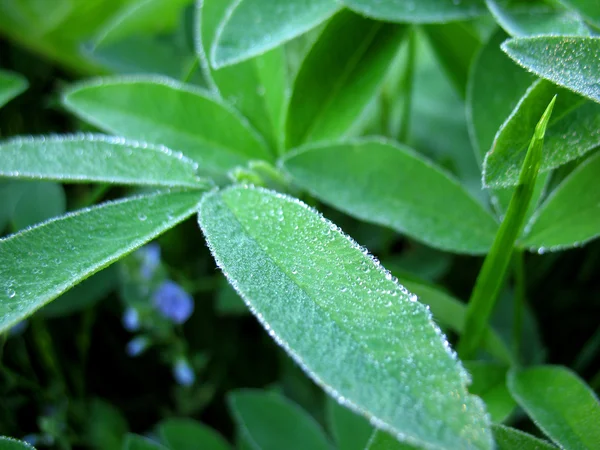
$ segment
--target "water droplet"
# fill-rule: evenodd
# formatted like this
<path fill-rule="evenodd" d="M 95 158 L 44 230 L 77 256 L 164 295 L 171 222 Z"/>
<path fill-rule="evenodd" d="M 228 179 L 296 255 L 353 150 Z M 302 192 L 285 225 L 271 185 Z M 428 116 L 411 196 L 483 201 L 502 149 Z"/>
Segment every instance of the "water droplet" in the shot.
<path fill-rule="evenodd" d="M 138 213 L 138 219 L 141 221 L 145 221 L 147 218 L 148 217 L 144 214 L 140 213 L 139 215 Z"/>

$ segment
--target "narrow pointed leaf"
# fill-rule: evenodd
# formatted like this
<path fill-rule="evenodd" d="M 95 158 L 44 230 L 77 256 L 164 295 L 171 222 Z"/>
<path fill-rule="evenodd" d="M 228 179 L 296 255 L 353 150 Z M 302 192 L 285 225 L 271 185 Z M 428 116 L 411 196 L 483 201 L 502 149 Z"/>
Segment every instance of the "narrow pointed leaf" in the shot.
<path fill-rule="evenodd" d="M 199 192 L 163 192 L 122 200 L 75 212 L 47 222 L 0 240 L 0 331 L 4 331 L 76 284 L 134 250 L 191 215 L 195 210 L 200 198 Z"/>
<path fill-rule="evenodd" d="M 552 118 L 548 124 L 544 141 L 544 150 L 540 168 L 540 172 L 546 172 L 581 156 L 600 145 L 600 105 L 544 80 L 539 80 L 530 87 L 513 112 L 499 130 L 490 151 L 485 157 L 483 179 L 485 185 L 497 187 L 509 186 L 518 184 L 519 172 L 526 155 L 530 136 L 535 128 L 537 121 L 553 97 L 557 97 Z"/>
<path fill-rule="evenodd" d="M 170 450 L 194 450 L 198 449 L 207 450 L 229 450 L 232 448 L 219 433 L 207 426 L 194 420 L 173 418 L 162 421 L 158 428 L 158 432 L 161 438 L 161 442 L 167 446 Z"/>
<path fill-rule="evenodd" d="M 233 392 L 229 396 L 229 406 L 240 431 L 247 440 L 254 450 L 303 450 L 307 449 L 322 450 L 331 450 L 331 446 L 317 422 L 298 406 L 278 394 L 261 391 L 242 390 Z"/>
<path fill-rule="evenodd" d="M 327 396 L 326 410 L 330 432 L 333 436 L 336 442 L 337 450 L 364 450 L 373 432 L 373 427 L 366 418 L 357 414 L 345 407 L 341 405 L 335 400 Z"/>
<path fill-rule="evenodd" d="M 477 254 L 485 253 L 490 247 L 498 227 L 495 220 L 458 182 L 407 147 L 376 140 L 360 140 L 349 143 L 325 144 L 302 148 L 288 155 L 283 161 L 283 165 L 296 183 L 326 203 L 362 220 L 390 227 L 434 247 L 453 252 Z"/>
<path fill-rule="evenodd" d="M 600 37 L 552 36 L 540 36 L 538 37 L 519 38 L 508 40 L 502 45 L 502 49 L 519 64 L 539 76 L 600 103 Z"/>
<path fill-rule="evenodd" d="M 0 176 L 52 180 L 64 182 L 96 182 L 137 185 L 205 187 L 209 184 L 196 175 L 197 164 L 178 152 L 174 152 L 164 147 L 102 135 L 81 134 L 30 138 L 15 138 L 0 144 Z"/>
<path fill-rule="evenodd" d="M 558 449 L 554 445 L 523 432 L 516 429 L 497 424 L 494 424 L 492 428 L 497 447 L 498 450 L 553 450 Z"/>
<path fill-rule="evenodd" d="M 0 70 L 0 107 L 1 107 L 13 98 L 26 90 L 28 86 L 27 80 L 19 74 L 2 70 Z"/>
<path fill-rule="evenodd" d="M 565 367 L 557 366 L 539 366 L 519 371 L 514 371 L 509 374 L 508 381 L 508 387 L 515 399 L 539 427 L 555 442 L 562 448 L 569 450 L 589 449 L 597 449 L 600 441 L 600 404 L 596 395 L 577 375 Z"/>
<path fill-rule="evenodd" d="M 331 19 L 304 60 L 294 83 L 286 124 L 286 137 L 287 147 L 291 148 L 307 142 L 338 138 L 346 135 L 351 129 L 381 87 L 387 72 L 398 50 L 405 31 L 404 27 L 374 21 L 346 11 L 342 11 Z"/>
<path fill-rule="evenodd" d="M 600 189 L 598 189 L 598 183 L 600 171 L 600 153 L 596 153 L 577 167 L 552 193 L 541 206 L 527 228 L 527 234 L 520 243 L 521 246 L 537 251 L 548 249 L 554 250 L 580 245 L 600 235 Z"/>
<path fill-rule="evenodd" d="M 198 163 L 200 172 L 223 176 L 227 171 L 252 159 L 272 159 L 260 137 L 237 112 L 198 89 L 169 79 L 156 77 L 114 77 L 78 84 L 66 92 L 63 102 L 70 110 L 85 120 L 109 133 L 150 143 L 164 145 L 173 150 L 180 151 Z"/>
<path fill-rule="evenodd" d="M 578 14 L 574 13 L 558 3 L 552 4 L 544 0 L 486 0 L 489 9 L 498 23 L 512 36 L 518 37 L 534 35 L 553 34 L 576 35 L 590 35 L 590 29 Z"/>
<path fill-rule="evenodd" d="M 322 23 L 332 16 L 340 7 L 336 0 L 288 0 L 274 4 L 268 0 L 237 0 L 219 28 L 210 56 L 211 65 L 216 68 L 242 61 L 264 53 L 308 31 Z"/>
<path fill-rule="evenodd" d="M 22 441 L 20 441 L 8 437 L 0 436 L 0 450 L 36 450 L 32 446 Z"/>
<path fill-rule="evenodd" d="M 481 402 L 466 392 L 466 374 L 426 309 L 368 254 L 330 222 L 297 200 L 261 189 L 236 187 L 207 195 L 199 207 L 199 222 L 219 266 L 271 335 L 319 385 L 347 407 L 370 418 L 373 423 L 400 438 L 435 448 L 491 448 L 489 425 Z"/>
<path fill-rule="evenodd" d="M 416 23 L 441 23 L 472 18 L 484 14 L 486 9 L 484 0 L 462 0 L 458 2 L 451 0 L 391 0 L 386 1 L 374 0 L 341 0 L 346 6 L 357 12 L 376 19 L 388 21 Z"/>
<path fill-rule="evenodd" d="M 198 30 L 197 51 L 202 60 L 205 72 L 219 94 L 224 100 L 234 105 L 266 139 L 273 149 L 277 149 L 283 145 L 283 133 L 285 108 L 288 98 L 287 66 L 285 52 L 281 46 L 243 62 L 219 69 L 212 69 L 205 58 L 213 43 L 218 26 L 235 0 L 203 0 L 196 17 Z"/>

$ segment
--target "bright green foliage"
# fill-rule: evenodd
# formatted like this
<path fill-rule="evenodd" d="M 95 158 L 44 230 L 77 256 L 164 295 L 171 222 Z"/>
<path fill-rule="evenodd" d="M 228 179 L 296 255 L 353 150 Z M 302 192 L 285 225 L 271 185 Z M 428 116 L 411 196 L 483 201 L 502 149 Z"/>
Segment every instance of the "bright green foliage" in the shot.
<path fill-rule="evenodd" d="M 162 442 L 171 450 L 194 450 L 198 449 L 207 450 L 227 450 L 231 449 L 230 445 L 217 432 L 203 424 L 189 419 L 178 419 L 174 418 L 165 420 L 159 425 L 158 430 Z"/>
<path fill-rule="evenodd" d="M 469 386 L 469 392 L 480 397 L 485 402 L 487 410 L 490 415 L 493 422 L 500 423 L 506 420 L 517 406 L 510 394 L 506 386 L 506 378 L 508 367 L 504 365 L 482 361 L 468 361 L 464 363 L 473 380 L 471 386 Z"/>
<path fill-rule="evenodd" d="M 502 49 L 519 64 L 539 76 L 580 94 L 595 101 L 600 103 L 600 37 L 550 36 L 541 36 L 537 37 L 519 38 L 508 40 L 502 45 Z"/>
<path fill-rule="evenodd" d="M 396 54 L 405 31 L 404 27 L 374 21 L 343 10 L 331 19 L 306 57 L 295 80 L 286 123 L 286 137 L 287 147 L 291 148 L 307 142 L 340 138 L 349 134 L 362 113 L 377 93 Z"/>
<path fill-rule="evenodd" d="M 600 26 L 600 5 L 598 2 L 587 0 L 559 0 L 564 4 L 580 14 L 588 21 L 596 26 Z"/>
<path fill-rule="evenodd" d="M 197 192 L 162 192 L 127 199 L 76 212 L 48 222 L 9 237 L 0 241 L 0 280 L 4 281 L 0 294 L 0 330 L 5 330 L 79 282 L 127 254 L 188 217 L 194 212 L 201 195 Z M 49 242 L 53 243 L 52 248 L 47 247 Z"/>
<path fill-rule="evenodd" d="M 485 160 L 483 178 L 485 185 L 494 187 L 516 185 L 518 181 L 519 172 L 525 158 L 530 136 L 539 118 L 555 95 L 556 101 L 552 118 L 548 124 L 544 141 L 544 148 L 540 170 L 548 171 L 579 157 L 600 144 L 600 105 L 541 79 L 532 85 L 511 115 L 499 130 L 492 147 Z"/>
<path fill-rule="evenodd" d="M 519 176 L 519 184 L 513 194 L 504 219 L 496 236 L 491 249 L 485 259 L 469 301 L 464 331 L 458 346 L 459 355 L 465 360 L 473 357 L 482 338 L 485 328 L 501 289 L 513 252 L 514 245 L 521 233 L 528 209 L 535 190 L 535 185 L 541 162 L 544 136 L 556 100 L 555 96 L 537 124 Z"/>
<path fill-rule="evenodd" d="M 545 0 L 486 0 L 489 10 L 500 25 L 512 36 L 516 37 L 534 35 L 553 34 L 576 35 L 590 35 L 590 29 L 579 16 L 558 3 L 551 3 Z"/>
<path fill-rule="evenodd" d="M 296 183 L 323 201 L 345 212 L 363 220 L 387 226 L 437 248 L 462 253 L 482 254 L 489 250 L 498 226 L 494 218 L 453 178 L 406 147 L 378 140 L 362 140 L 353 142 L 317 145 L 301 149 L 288 155 L 282 164 Z"/>
<path fill-rule="evenodd" d="M 26 443 L 21 441 L 16 440 L 11 438 L 0 436 L 0 450 L 31 450 L 35 448 Z"/>
<path fill-rule="evenodd" d="M 65 105 L 80 117 L 110 133 L 150 143 L 164 145 L 175 151 L 179 151 L 199 163 L 200 172 L 223 176 L 229 169 L 253 159 L 271 158 L 261 138 L 236 111 L 198 89 L 164 78 L 127 77 L 123 78 L 107 78 L 77 85 L 66 92 L 64 99 Z"/>
<path fill-rule="evenodd" d="M 148 438 L 133 434 L 128 434 L 125 439 L 123 445 L 122 450 L 167 450 L 167 448 L 153 441 Z"/>
<path fill-rule="evenodd" d="M 367 443 L 373 433 L 373 427 L 366 418 L 356 414 L 347 408 L 341 405 L 335 400 L 328 396 L 326 406 L 329 427 L 335 440 L 337 450 L 364 450 Z"/>
<path fill-rule="evenodd" d="M 278 2 L 275 6 L 271 0 L 246 0 L 238 1 L 234 8 L 228 14 L 218 28 L 216 39 L 210 51 L 210 57 L 211 65 L 216 68 L 254 57 L 274 48 L 315 27 L 333 15 L 340 7 L 336 0 L 288 0 L 284 2 Z"/>
<path fill-rule="evenodd" d="M 107 402 L 96 398 L 91 401 L 89 413 L 89 428 L 85 431 L 89 441 L 94 443 L 98 449 L 107 450 L 121 450 L 124 438 L 128 430 L 128 426 L 127 421 L 119 409 Z"/>
<path fill-rule="evenodd" d="M 600 235 L 600 207 L 600 190 L 597 186 L 600 172 L 600 153 L 596 153 L 578 166 L 552 193 L 540 207 L 538 211 L 527 226 L 526 235 L 520 243 L 521 246 L 534 250 L 557 249 L 578 246 Z"/>
<path fill-rule="evenodd" d="M 491 439 L 483 406 L 477 398 L 468 395 L 466 391 L 467 376 L 425 308 L 357 244 L 341 233 L 337 227 L 297 200 L 261 189 L 237 187 L 206 195 L 199 208 L 199 222 L 215 258 L 225 274 L 275 340 L 295 359 L 314 380 L 346 406 L 369 417 L 378 426 L 407 441 L 442 448 L 491 448 Z"/>
<path fill-rule="evenodd" d="M 278 450 L 282 449 L 295 450 L 313 449 L 318 450 L 331 450 L 331 446 L 322 430 L 314 419 L 292 402 L 277 394 L 260 391 L 243 390 L 232 392 L 229 396 L 229 406 L 240 431 L 245 437 L 253 450 Z"/>
<path fill-rule="evenodd" d="M 451 0 L 421 0 L 417 1 L 409 0 L 390 0 L 386 1 L 372 0 L 342 0 L 343 3 L 350 8 L 360 13 L 373 18 L 389 21 L 419 23 L 440 23 L 456 20 L 462 20 L 478 16 L 486 12 L 484 0 L 463 0 L 459 2 Z"/>
<path fill-rule="evenodd" d="M 52 180 L 64 182 L 102 182 L 120 184 L 166 186 L 173 187 L 180 186 L 202 188 L 209 184 L 196 175 L 197 164 L 182 155 L 166 148 L 133 141 L 101 135 L 63 135 L 37 138 L 17 138 L 0 144 L 0 176 Z"/>
<path fill-rule="evenodd" d="M 492 428 L 497 447 L 498 450 L 552 450 L 557 448 L 555 446 L 547 442 L 513 428 L 495 424 Z"/>
<path fill-rule="evenodd" d="M 283 146 L 283 133 L 285 109 L 288 98 L 288 77 L 286 63 L 286 56 L 283 47 L 279 47 L 257 56 L 248 61 L 219 69 L 214 69 L 209 66 L 206 56 L 213 43 L 218 26 L 233 2 L 229 0 L 204 0 L 198 12 L 197 17 L 200 38 L 197 42 L 197 51 L 202 59 L 203 67 L 209 81 L 222 98 L 234 105 L 267 140 L 274 149 Z"/>
<path fill-rule="evenodd" d="M 0 70 L 0 107 L 1 107 L 13 98 L 26 90 L 28 86 L 27 80 L 19 74 L 2 70 Z"/>
<path fill-rule="evenodd" d="M 375 431 L 372 436 L 365 450 L 416 450 L 420 448 L 415 446 L 406 443 L 400 442 L 390 435 L 384 432 L 380 431 Z"/>
<path fill-rule="evenodd" d="M 595 394 L 578 376 L 565 367 L 557 366 L 539 366 L 519 371 L 515 370 L 509 374 L 508 381 L 509 390 L 519 404 L 542 430 L 555 442 L 562 448 L 569 450 L 590 450 L 597 449 L 600 441 L 600 404 Z"/>

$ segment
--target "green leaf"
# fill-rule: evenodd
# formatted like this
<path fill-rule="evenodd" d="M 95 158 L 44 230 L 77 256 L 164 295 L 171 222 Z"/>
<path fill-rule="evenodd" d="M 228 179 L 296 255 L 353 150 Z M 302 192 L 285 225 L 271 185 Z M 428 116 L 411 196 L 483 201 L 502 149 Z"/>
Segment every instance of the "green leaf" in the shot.
<path fill-rule="evenodd" d="M 600 103 L 600 37 L 552 36 L 531 37 L 511 39 L 502 44 L 502 49 L 519 64 L 539 76 L 546 79 L 595 101 Z"/>
<path fill-rule="evenodd" d="M 545 132 L 556 100 L 554 96 L 536 127 L 519 177 L 519 184 L 513 194 L 504 219 L 501 224 L 490 251 L 486 257 L 469 300 L 464 330 L 458 345 L 458 352 L 462 359 L 469 359 L 473 357 L 482 338 L 487 323 L 500 293 L 513 252 L 514 245 L 521 232 L 536 186 L 536 181 L 540 166 Z"/>
<path fill-rule="evenodd" d="M 54 180 L 64 182 L 99 182 L 120 184 L 165 186 L 172 187 L 207 187 L 209 183 L 196 176 L 197 164 L 180 154 L 164 147 L 102 135 L 81 134 L 30 138 L 15 138 L 0 144 L 0 176 L 36 179 Z"/>
<path fill-rule="evenodd" d="M 407 147 L 376 140 L 361 140 L 348 143 L 324 144 L 303 148 L 286 156 L 282 164 L 296 183 L 324 202 L 362 220 L 387 226 L 436 248 L 460 253 L 483 254 L 489 249 L 498 228 L 496 221 L 458 182 Z"/>
<path fill-rule="evenodd" d="M 580 17 L 558 3 L 551 3 L 545 0 L 486 0 L 487 5 L 497 22 L 512 36 L 519 37 L 533 35 L 556 34 L 567 35 L 590 35 L 590 29 Z"/>
<path fill-rule="evenodd" d="M 165 420 L 158 427 L 158 431 L 162 442 L 171 450 L 194 450 L 198 449 L 207 450 L 227 450 L 231 448 L 224 438 L 219 435 L 216 431 L 205 425 L 193 420 L 187 419 L 178 419 L 174 418 Z"/>
<path fill-rule="evenodd" d="M 7 329 L 76 284 L 137 248 L 188 217 L 194 212 L 201 196 L 198 192 L 170 192 L 166 191 L 122 200 L 75 212 L 0 240 L 0 252 L 3 256 L 0 263 L 0 332 Z"/>
<path fill-rule="evenodd" d="M 8 200 L 13 203 L 13 208 L 11 220 L 13 230 L 17 231 L 46 220 L 63 214 L 66 210 L 66 195 L 64 189 L 60 184 L 47 182 L 23 182 L 19 181 L 17 188 L 12 194 L 14 197 Z"/>
<path fill-rule="evenodd" d="M 239 429 L 243 433 L 254 450 L 307 450 L 330 450 L 331 446 L 317 422 L 298 406 L 278 394 L 261 391 L 241 390 L 229 394 L 229 406 Z"/>
<path fill-rule="evenodd" d="M 419 301 L 428 306 L 436 322 L 454 332 L 459 334 L 463 333 L 467 306 L 465 303 L 452 297 L 439 289 L 419 282 L 406 280 L 401 279 L 403 285 L 411 292 L 417 295 Z M 488 353 L 504 363 L 509 364 L 513 363 L 512 356 L 509 350 L 498 334 L 490 326 L 484 336 L 482 345 Z"/>
<path fill-rule="evenodd" d="M 479 16 L 485 13 L 486 9 L 484 0 L 463 0 L 459 2 L 452 0 L 385 1 L 375 0 L 341 0 L 347 7 L 361 14 L 375 19 L 395 22 L 426 23 L 442 23 L 467 19 Z"/>
<path fill-rule="evenodd" d="M 466 393 L 467 376 L 425 308 L 410 294 L 362 248 L 316 212 L 295 199 L 258 188 L 234 187 L 205 196 L 199 208 L 199 222 L 219 266 L 271 335 L 320 386 L 351 410 L 370 418 L 371 422 L 405 440 L 432 447 L 452 449 L 465 447 L 488 449 L 492 445 L 486 415 L 480 400 Z"/>
<path fill-rule="evenodd" d="M 93 448 L 99 450 L 121 450 L 124 437 L 128 430 L 128 426 L 127 421 L 119 409 L 107 402 L 101 399 L 96 398 L 91 401 L 87 424 L 86 438 L 89 445 Z"/>
<path fill-rule="evenodd" d="M 28 86 L 28 81 L 21 75 L 16 73 L 0 70 L 0 108 L 13 98 L 26 90 Z"/>
<path fill-rule="evenodd" d="M 337 450 L 364 450 L 373 432 L 373 427 L 367 419 L 353 412 L 347 408 L 341 405 L 335 400 L 328 396 L 326 406 L 326 411 L 330 432 L 333 436 L 337 446 Z"/>
<path fill-rule="evenodd" d="M 597 2 L 586 0 L 560 0 L 560 2 L 569 7 L 582 16 L 588 21 L 598 27 L 600 26 L 600 6 Z"/>
<path fill-rule="evenodd" d="M 482 361 L 468 361 L 464 363 L 473 380 L 469 388 L 469 392 L 480 397 L 484 402 L 492 421 L 498 423 L 505 421 L 510 415 L 516 407 L 516 403 L 509 392 L 506 386 L 506 378 L 508 370 L 508 366 Z"/>
<path fill-rule="evenodd" d="M 197 26 L 200 30 L 197 42 L 197 51 L 202 59 L 204 68 L 208 78 L 213 82 L 215 89 L 223 99 L 232 104 L 244 115 L 267 140 L 273 149 L 278 149 L 283 146 L 284 117 L 288 96 L 288 78 L 285 53 L 282 46 L 255 57 L 251 60 L 239 63 L 233 66 L 219 69 L 211 69 L 206 59 L 206 55 L 213 43 L 218 26 L 227 12 L 234 0 L 203 0 L 196 17 L 197 21 Z"/>
<path fill-rule="evenodd" d="M 399 48 L 401 40 L 405 33 L 405 27 L 373 21 L 347 11 L 342 11 L 331 19 L 305 58 L 294 83 L 286 124 L 286 137 L 287 147 L 291 148 L 307 142 L 339 138 L 347 135 L 381 87 L 387 72 Z"/>
<path fill-rule="evenodd" d="M 557 448 L 554 445 L 523 432 L 503 425 L 494 424 L 492 428 L 497 446 L 497 450 L 552 450 Z"/>
<path fill-rule="evenodd" d="M 375 431 L 372 436 L 365 450 L 417 450 L 421 447 L 416 447 L 412 445 L 405 443 L 400 442 L 392 436 L 387 433 L 380 431 Z"/>
<path fill-rule="evenodd" d="M 110 133 L 146 142 L 165 145 L 171 149 L 182 152 L 188 157 L 198 162 L 201 172 L 223 177 L 233 167 L 244 164 L 253 159 L 272 159 L 260 137 L 237 112 L 199 89 L 169 79 L 157 77 L 113 77 L 80 83 L 66 92 L 64 98 L 65 105 L 78 116 Z"/>
<path fill-rule="evenodd" d="M 600 222 L 600 189 L 598 189 L 598 174 L 600 174 L 600 153 L 596 152 L 593 156 L 583 162 L 557 187 L 540 207 L 527 227 L 525 236 L 520 243 L 521 246 L 537 251 L 554 250 L 580 245 L 600 235 L 600 230 L 598 226 Z"/>
<path fill-rule="evenodd" d="M 557 366 L 540 366 L 518 371 L 511 371 L 508 378 L 508 388 L 518 403 L 545 433 L 562 448 L 569 450 L 588 449 L 597 449 L 600 441 L 600 404 L 594 392 L 574 373 L 565 367 Z"/>
<path fill-rule="evenodd" d="M 138 435 L 134 434 L 127 434 L 123 444 L 123 450 L 168 450 L 167 448 L 153 441 L 148 438 Z"/>
<path fill-rule="evenodd" d="M 513 112 L 499 130 L 491 149 L 486 156 L 484 163 L 483 181 L 486 186 L 500 187 L 518 184 L 519 172 L 525 158 L 530 136 L 535 128 L 537 121 L 555 95 L 556 101 L 552 118 L 548 124 L 544 141 L 544 150 L 539 171 L 545 172 L 560 166 L 583 155 L 600 144 L 600 105 L 544 80 L 539 80 L 531 86 Z"/>
<path fill-rule="evenodd" d="M 233 64 L 262 54 L 314 28 L 332 16 L 340 7 L 336 0 L 289 0 L 275 4 L 268 0 L 240 0 L 235 3 L 218 28 L 217 34 L 210 52 L 211 65 L 215 68 Z"/>
<path fill-rule="evenodd" d="M 32 446 L 22 441 L 19 441 L 8 437 L 0 436 L 0 450 L 36 450 Z"/>

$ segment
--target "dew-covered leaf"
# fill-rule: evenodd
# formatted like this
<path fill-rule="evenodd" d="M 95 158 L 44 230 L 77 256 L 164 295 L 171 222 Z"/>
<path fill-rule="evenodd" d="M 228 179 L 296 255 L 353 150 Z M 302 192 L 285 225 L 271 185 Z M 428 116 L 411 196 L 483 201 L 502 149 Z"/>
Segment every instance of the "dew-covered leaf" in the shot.
<path fill-rule="evenodd" d="M 579 35 L 590 35 L 590 29 L 578 14 L 571 11 L 558 3 L 551 3 L 545 0 L 486 0 L 489 9 L 496 20 L 506 32 L 515 37 L 550 34 Z"/>
<path fill-rule="evenodd" d="M 196 175 L 197 164 L 180 154 L 163 147 L 101 135 L 81 134 L 28 138 L 16 138 L 0 143 L 0 176 L 36 179 L 54 180 L 64 182 L 96 182 L 137 185 L 206 187 L 208 183 Z"/>
<path fill-rule="evenodd" d="M 497 187 L 517 185 L 519 172 L 525 158 L 531 135 L 540 117 L 553 97 L 557 96 L 553 114 L 546 131 L 540 171 L 546 172 L 581 156 L 600 144 L 600 105 L 544 80 L 539 80 L 531 86 L 510 116 L 499 130 L 491 149 L 485 158 L 483 180 L 485 185 Z"/>
<path fill-rule="evenodd" d="M 32 446 L 22 441 L 17 440 L 9 437 L 0 436 L 0 450 L 36 450 Z"/>
<path fill-rule="evenodd" d="M 164 145 L 173 150 L 183 152 L 186 156 L 199 163 L 199 172 L 222 177 L 235 166 L 244 164 L 253 159 L 271 159 L 262 139 L 235 110 L 201 90 L 166 78 L 154 77 L 110 77 L 77 84 L 65 93 L 64 102 L 68 109 L 90 123 L 110 133 L 150 143 Z"/>
<path fill-rule="evenodd" d="M 508 40 L 502 45 L 502 49 L 519 64 L 539 76 L 600 103 L 600 37 L 556 36 L 539 36 L 537 37 L 517 38 Z"/>
<path fill-rule="evenodd" d="M 31 314 L 36 310 L 76 284 L 157 236 L 191 215 L 195 210 L 201 195 L 197 192 L 160 192 L 109 203 L 68 214 L 0 240 L 0 328 L 1 332 Z"/>
<path fill-rule="evenodd" d="M 378 0 L 341 0 L 343 4 L 359 13 L 376 19 L 388 21 L 418 23 L 441 23 L 460 20 L 464 20 L 482 15 L 486 12 L 485 0 L 388 0 L 384 1 Z"/>
<path fill-rule="evenodd" d="M 331 19 L 305 58 L 294 83 L 287 116 L 286 129 L 286 147 L 291 148 L 306 142 L 340 138 L 346 136 L 380 88 L 387 72 L 398 50 L 406 27 L 374 21 L 344 10 Z"/>
<path fill-rule="evenodd" d="M 480 397 L 486 405 L 486 408 L 493 422 L 500 423 L 507 419 L 516 407 L 516 403 L 509 392 L 506 386 L 506 377 L 508 370 L 508 366 L 500 364 L 483 361 L 467 361 L 463 363 L 471 376 L 473 381 L 469 388 L 469 392 Z"/>
<path fill-rule="evenodd" d="M 216 68 L 236 63 L 264 53 L 312 29 L 325 21 L 341 8 L 337 0 L 287 0 L 274 3 L 270 0 L 244 0 L 235 2 L 218 29 L 216 38 L 210 54 L 211 65 Z"/>
<path fill-rule="evenodd" d="M 212 69 L 205 58 L 213 43 L 218 26 L 235 0 L 203 0 L 196 16 L 198 32 L 197 51 L 202 61 L 204 71 L 216 90 L 222 98 L 236 107 L 265 138 L 273 148 L 280 148 L 283 144 L 284 113 L 288 98 L 288 84 L 286 58 L 284 49 L 280 46 L 248 60 L 220 69 Z"/>
<path fill-rule="evenodd" d="M 326 411 L 330 432 L 333 436 L 338 450 L 364 450 L 373 432 L 373 427 L 366 418 L 341 405 L 335 400 L 328 396 L 326 406 Z"/>
<path fill-rule="evenodd" d="M 597 152 L 578 166 L 551 194 L 540 207 L 526 228 L 526 235 L 519 244 L 524 247 L 537 251 L 556 250 L 580 245 L 600 235 L 600 190 L 598 186 L 600 171 L 600 153 Z"/>
<path fill-rule="evenodd" d="M 211 428 L 194 420 L 186 419 L 171 418 L 160 423 L 158 427 L 158 433 L 161 438 L 161 442 L 165 444 L 170 450 L 195 450 L 199 449 L 206 450 L 231 450 L 230 446 L 221 435 Z"/>
<path fill-rule="evenodd" d="M 481 401 L 466 392 L 467 375 L 431 318 L 430 313 L 363 249 L 315 211 L 295 199 L 258 188 L 234 187 L 205 196 L 199 208 L 199 222 L 217 263 L 269 333 L 318 384 L 345 406 L 370 418 L 372 423 L 407 441 L 436 448 L 452 449 L 465 447 L 487 449 L 492 447 L 488 421 Z"/>
<path fill-rule="evenodd" d="M 600 404 L 596 395 L 577 375 L 565 367 L 559 366 L 539 366 L 519 371 L 510 371 L 508 378 L 508 387 L 515 399 L 539 427 L 546 434 L 562 448 L 573 450 L 585 449 L 590 450 L 597 449 L 600 441 Z"/>
<path fill-rule="evenodd" d="M 331 450 L 331 446 L 323 431 L 315 420 L 298 406 L 280 395 L 263 391 L 241 390 L 229 394 L 229 406 L 240 431 L 244 435 L 255 450 L 303 450 L 307 449 L 322 450 Z"/>
<path fill-rule="evenodd" d="M 13 98 L 26 90 L 28 86 L 27 80 L 21 75 L 16 73 L 0 70 L 0 107 L 1 107 Z"/>
<path fill-rule="evenodd" d="M 303 148 L 286 156 L 282 164 L 298 185 L 307 190 L 324 202 L 362 220 L 387 226 L 434 247 L 459 253 L 482 254 L 489 249 L 498 228 L 496 221 L 458 182 L 407 147 L 376 140 L 359 140 L 353 142 L 321 144 Z"/>
<path fill-rule="evenodd" d="M 558 448 L 546 441 L 544 441 L 533 436 L 516 429 L 497 424 L 493 424 L 492 428 L 497 447 L 498 450 L 554 450 Z"/>
<path fill-rule="evenodd" d="M 399 441 L 389 434 L 385 432 L 381 431 L 374 431 L 365 449 L 366 450 L 417 450 L 423 447 L 415 446 Z"/>

